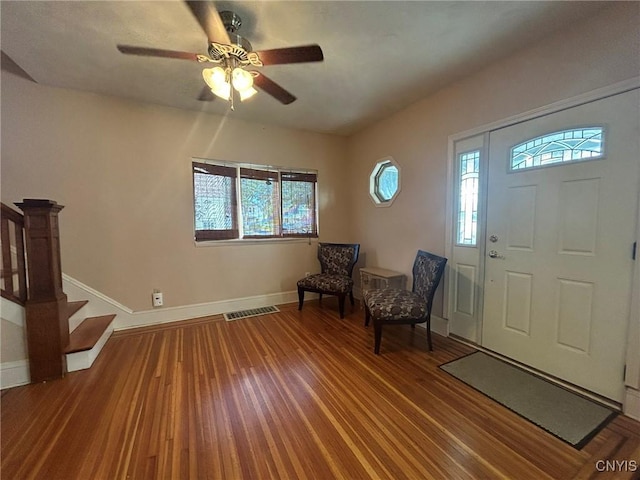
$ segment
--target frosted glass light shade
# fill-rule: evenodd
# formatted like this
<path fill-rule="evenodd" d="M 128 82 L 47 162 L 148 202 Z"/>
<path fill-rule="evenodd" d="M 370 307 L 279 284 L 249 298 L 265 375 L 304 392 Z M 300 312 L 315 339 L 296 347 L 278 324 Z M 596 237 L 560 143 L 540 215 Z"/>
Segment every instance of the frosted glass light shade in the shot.
<path fill-rule="evenodd" d="M 231 86 L 230 84 L 226 82 L 210 90 L 217 96 L 225 100 L 229 100 L 230 99 L 231 91 Z"/>
<path fill-rule="evenodd" d="M 222 84 L 226 83 L 226 75 L 224 70 L 220 67 L 215 67 L 213 68 L 203 69 L 202 72 L 203 79 L 210 88 L 213 89 L 220 87 Z"/>
<path fill-rule="evenodd" d="M 250 87 L 246 89 L 239 92 L 240 96 L 240 100 L 243 101 L 252 97 L 257 93 L 257 92 L 256 88 Z"/>
<path fill-rule="evenodd" d="M 231 73 L 231 84 L 228 80 L 227 71 L 220 67 L 202 69 L 202 75 L 204 80 L 207 85 L 215 95 L 226 100 L 231 99 L 231 85 L 239 93 L 241 102 L 255 95 L 257 91 L 253 86 L 253 77 L 251 73 L 241 68 L 235 68 Z"/>
<path fill-rule="evenodd" d="M 226 80 L 226 72 L 220 67 L 213 67 L 215 68 L 203 69 L 202 74 L 204 80 L 214 94 L 226 100 L 230 99 L 230 92 L 231 85 Z"/>
<path fill-rule="evenodd" d="M 241 68 L 235 68 L 232 73 L 232 85 L 237 91 L 242 92 L 246 90 L 251 88 L 253 84 L 253 76 L 247 71 Z"/>

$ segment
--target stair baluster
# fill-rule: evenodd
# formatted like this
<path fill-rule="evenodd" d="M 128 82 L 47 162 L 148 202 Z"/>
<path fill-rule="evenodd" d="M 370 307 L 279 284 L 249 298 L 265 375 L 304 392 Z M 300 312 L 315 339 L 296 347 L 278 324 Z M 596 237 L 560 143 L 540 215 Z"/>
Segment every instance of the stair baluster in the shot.
<path fill-rule="evenodd" d="M 1 285 L 0 292 L 2 297 L 24 306 L 27 296 L 27 288 L 25 258 L 24 233 L 24 220 L 22 215 L 6 205 L 2 203 L 1 208 L 1 250 L 2 256 Z"/>

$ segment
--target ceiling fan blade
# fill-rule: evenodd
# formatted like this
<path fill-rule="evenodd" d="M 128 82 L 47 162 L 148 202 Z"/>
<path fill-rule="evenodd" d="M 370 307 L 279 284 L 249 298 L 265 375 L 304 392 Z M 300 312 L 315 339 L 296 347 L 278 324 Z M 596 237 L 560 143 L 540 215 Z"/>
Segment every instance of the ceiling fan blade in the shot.
<path fill-rule="evenodd" d="M 275 98 L 286 106 L 296 100 L 296 97 L 260 72 L 256 72 L 259 74 L 254 77 L 254 85 Z"/>
<path fill-rule="evenodd" d="M 197 61 L 197 54 L 188 52 L 159 49 L 154 48 L 140 47 L 125 45 L 117 45 L 118 50 L 122 53 L 132 55 L 149 56 L 156 57 L 192 60 Z"/>
<path fill-rule="evenodd" d="M 199 95 L 197 99 L 200 101 L 212 101 L 215 99 L 215 95 L 213 94 L 211 90 L 208 86 L 204 86 Z"/>
<path fill-rule="evenodd" d="M 198 1 L 186 0 L 185 2 L 197 20 L 203 30 L 207 36 L 209 43 L 216 42 L 214 43 L 231 44 L 229 36 L 223 23 L 214 5 L 208 1 Z"/>
<path fill-rule="evenodd" d="M 308 45 L 304 46 L 292 47 L 268 50 L 258 51 L 256 52 L 264 65 L 287 64 L 293 63 L 316 62 L 322 61 L 324 58 L 322 50 L 319 45 Z"/>

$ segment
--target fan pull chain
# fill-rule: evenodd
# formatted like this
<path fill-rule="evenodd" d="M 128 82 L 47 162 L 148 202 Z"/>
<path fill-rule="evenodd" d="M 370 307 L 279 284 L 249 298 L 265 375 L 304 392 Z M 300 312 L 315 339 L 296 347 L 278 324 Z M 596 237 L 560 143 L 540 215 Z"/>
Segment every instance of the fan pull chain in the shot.
<path fill-rule="evenodd" d="M 229 94 L 230 107 L 231 111 L 235 111 L 234 104 L 234 89 L 232 83 L 232 72 L 231 68 L 227 62 L 226 71 L 225 69 L 227 83 L 230 85 Z"/>

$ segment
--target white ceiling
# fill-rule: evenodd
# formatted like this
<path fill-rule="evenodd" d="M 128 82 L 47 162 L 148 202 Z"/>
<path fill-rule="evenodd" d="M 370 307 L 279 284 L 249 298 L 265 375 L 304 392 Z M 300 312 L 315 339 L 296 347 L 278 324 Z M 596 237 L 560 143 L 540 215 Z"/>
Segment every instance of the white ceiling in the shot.
<path fill-rule="evenodd" d="M 247 120 L 320 132 L 348 135 L 411 104 L 450 83 L 586 17 L 594 14 L 609 2 L 575 1 L 409 1 L 307 1 L 213 2 L 218 10 L 234 10 L 244 21 L 239 33 L 250 40 L 254 50 L 260 50 L 317 43 L 324 51 L 325 62 L 262 67 L 265 74 L 299 98 L 286 107 L 262 91 L 229 114 L 227 102 L 219 99 L 207 103 L 196 100 L 204 85 L 201 75 L 202 65 L 191 61 L 123 55 L 115 47 L 124 44 L 206 54 L 207 39 L 192 13 L 182 1 L 9 1 L 1 0 L 1 50 L 40 84 L 95 92 L 185 109 L 230 115 Z"/>

